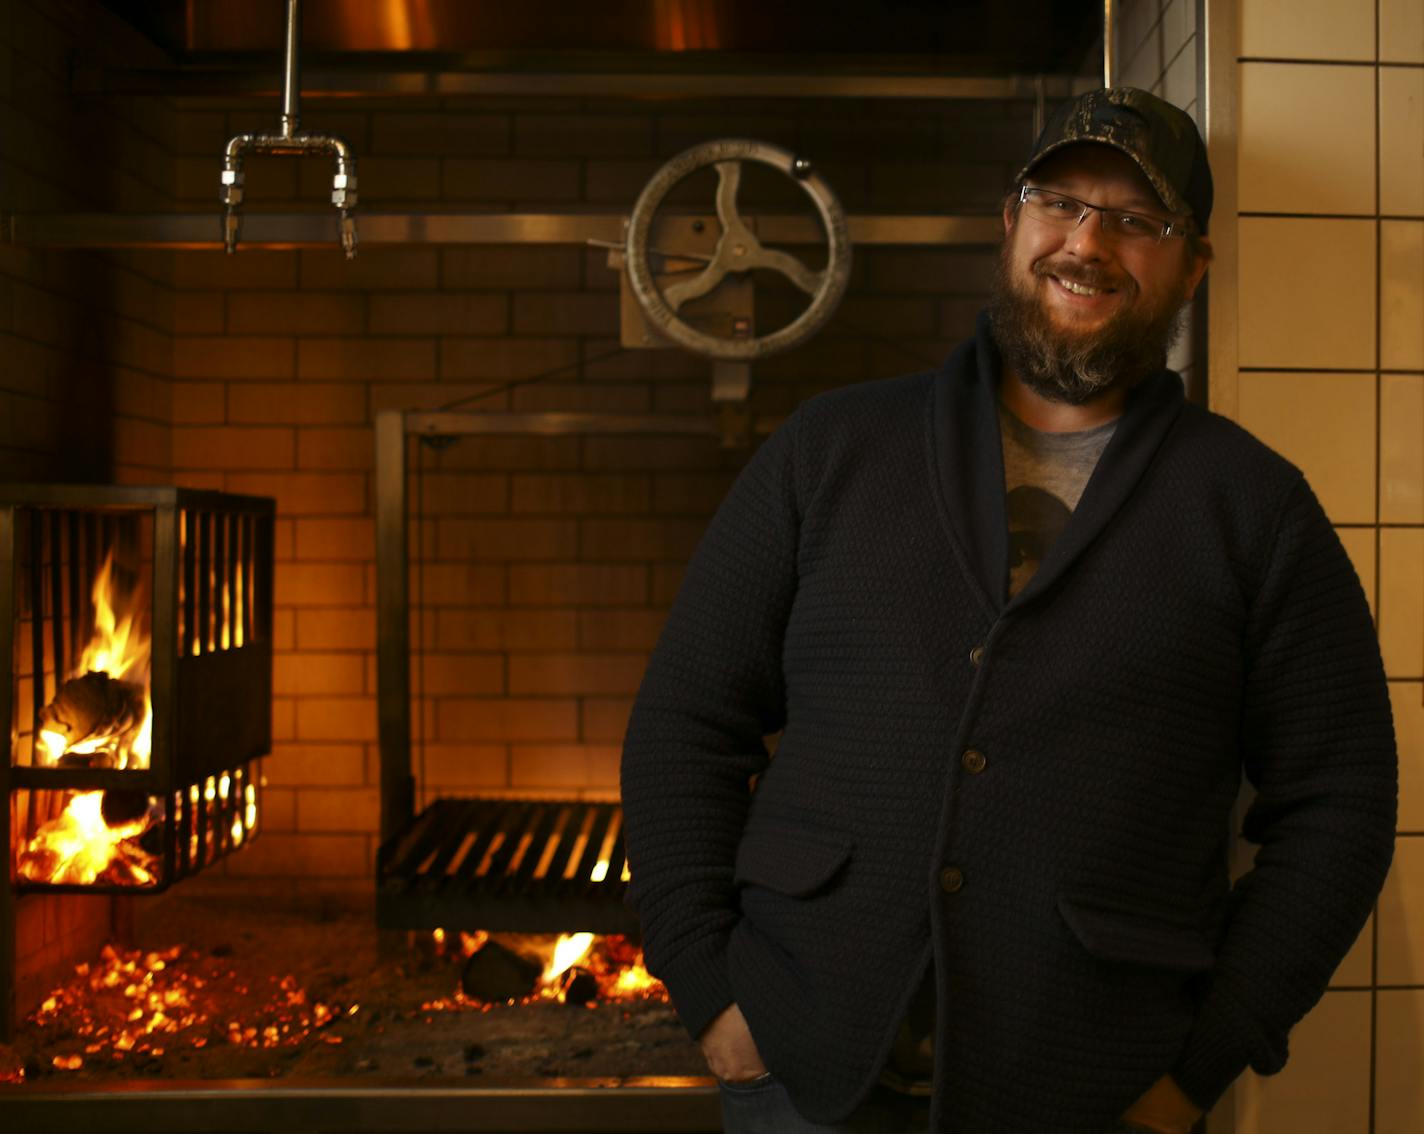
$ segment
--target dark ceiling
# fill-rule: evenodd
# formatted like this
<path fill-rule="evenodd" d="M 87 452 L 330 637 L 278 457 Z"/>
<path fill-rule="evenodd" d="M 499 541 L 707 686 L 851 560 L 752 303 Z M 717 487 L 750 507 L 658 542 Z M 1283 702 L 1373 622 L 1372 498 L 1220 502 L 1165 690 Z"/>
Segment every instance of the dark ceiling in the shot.
<path fill-rule="evenodd" d="M 303 58 L 326 65 L 517 67 L 524 65 L 606 66 L 609 58 L 633 68 L 807 65 L 928 71 L 961 75 L 1066 74 L 1093 69 L 1103 10 L 1101 0 L 517 0 L 303 0 Z M 103 0 L 104 4 L 157 44 L 178 64 L 234 62 L 281 52 L 285 19 L 285 0 Z"/>

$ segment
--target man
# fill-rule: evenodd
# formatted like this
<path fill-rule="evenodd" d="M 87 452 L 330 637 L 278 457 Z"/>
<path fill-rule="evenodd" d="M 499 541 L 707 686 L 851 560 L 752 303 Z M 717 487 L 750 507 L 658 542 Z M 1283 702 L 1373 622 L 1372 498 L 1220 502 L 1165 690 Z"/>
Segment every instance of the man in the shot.
<path fill-rule="evenodd" d="M 1145 92 L 1118 88 L 1082 96 L 1048 124 L 1004 209 L 1006 236 L 992 303 L 977 332 L 938 372 L 852 386 L 809 400 L 756 452 L 706 532 L 649 665 L 624 743 L 623 788 L 633 902 L 644 924 L 646 955 L 722 1083 L 729 1131 L 943 1130 L 964 1134 L 1145 1130 L 1185 1134 L 1246 1066 L 1271 1074 L 1286 1063 L 1288 1030 L 1316 1001 L 1367 917 L 1392 857 L 1397 769 L 1386 687 L 1365 598 L 1344 551 L 1300 472 L 1232 424 L 1184 401 L 1180 377 L 1164 367 L 1177 316 L 1207 269 L 1211 181 L 1204 147 L 1190 117 Z M 1243 772 L 1256 791 L 1243 831 L 1259 847 L 1253 869 L 1231 886 L 1227 868 L 1228 823 Z M 782 731 L 773 760 L 762 737 Z"/>

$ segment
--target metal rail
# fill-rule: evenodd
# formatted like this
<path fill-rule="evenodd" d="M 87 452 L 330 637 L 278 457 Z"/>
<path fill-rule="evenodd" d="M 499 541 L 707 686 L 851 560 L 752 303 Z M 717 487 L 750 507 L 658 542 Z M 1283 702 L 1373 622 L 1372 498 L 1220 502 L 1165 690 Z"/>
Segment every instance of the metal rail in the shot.
<path fill-rule="evenodd" d="M 391 410 L 375 415 L 375 473 L 378 713 L 381 793 L 380 845 L 388 845 L 414 817 L 414 783 L 412 771 L 409 628 L 409 567 L 407 555 L 407 436 L 414 435 L 461 437 L 532 434 L 573 436 L 647 434 L 715 438 L 719 433 L 713 418 L 688 415 L 622 415 L 587 413 L 423 413 Z"/>
<path fill-rule="evenodd" d="M 557 72 L 478 70 L 425 71 L 329 68 L 303 71 L 301 92 L 304 98 L 465 96 L 663 98 L 927 99 L 1033 100 L 1040 79 L 1050 98 L 1067 98 L 1095 84 L 1070 75 L 955 76 L 930 74 L 896 74 L 816 72 L 741 73 L 655 72 Z M 168 69 L 129 69 L 77 70 L 72 87 L 79 94 L 145 94 L 171 96 L 270 96 L 280 93 L 272 74 L 258 70 L 194 65 Z"/>
<path fill-rule="evenodd" d="M 337 1081 L 292 1081 L 218 1080 L 157 1085 L 143 1081 L 105 1084 L 66 1083 L 62 1089 L 33 1087 L 0 1088 L 0 1123 L 7 1130 L 36 1134 L 179 1134 L 220 1130 L 227 1134 L 462 1134 L 475 1130 L 495 1132 L 608 1132 L 612 1134 L 665 1134 L 721 1130 L 719 1098 L 713 1080 L 697 1077 L 523 1080 L 479 1087 L 432 1085 L 430 1080 L 384 1081 L 365 1087 Z"/>
<path fill-rule="evenodd" d="M 625 216 L 621 213 L 375 213 L 362 215 L 361 240 L 366 245 L 623 244 Z M 206 212 L 143 214 L 54 213 L 10 214 L 0 228 L 5 242 L 26 247 L 215 250 L 225 247 L 222 221 Z M 1003 231 L 999 216 L 866 214 L 847 217 L 851 241 L 858 245 L 989 245 L 997 243 Z M 248 213 L 243 219 L 243 246 L 285 249 L 329 246 L 339 238 L 339 219 L 325 212 Z M 761 240 L 773 244 L 819 244 L 825 240 L 815 219 L 805 215 L 767 214 L 744 219 Z M 717 219 L 708 213 L 703 222 L 714 225 Z"/>

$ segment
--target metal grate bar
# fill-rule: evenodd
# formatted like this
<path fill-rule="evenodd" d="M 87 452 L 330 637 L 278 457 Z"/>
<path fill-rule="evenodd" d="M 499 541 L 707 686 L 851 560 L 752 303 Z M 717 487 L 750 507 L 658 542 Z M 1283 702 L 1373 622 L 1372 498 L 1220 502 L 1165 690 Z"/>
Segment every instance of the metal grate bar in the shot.
<path fill-rule="evenodd" d="M 483 929 L 532 932 L 565 932 L 582 929 L 603 933 L 637 933 L 637 921 L 622 902 L 626 889 L 621 808 L 617 805 L 565 800 L 474 800 L 440 799 L 416 817 L 381 850 L 377 902 L 378 923 L 387 928 Z M 607 859 L 606 871 L 595 866 Z"/>

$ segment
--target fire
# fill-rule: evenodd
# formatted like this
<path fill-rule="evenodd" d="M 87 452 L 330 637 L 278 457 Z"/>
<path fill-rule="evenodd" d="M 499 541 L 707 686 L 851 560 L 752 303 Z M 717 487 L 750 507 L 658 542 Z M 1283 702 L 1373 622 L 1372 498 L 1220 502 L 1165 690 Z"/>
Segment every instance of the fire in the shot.
<path fill-rule="evenodd" d="M 119 587 L 113 551 L 105 559 L 91 587 L 94 630 L 73 671 L 62 682 L 57 675 L 55 696 L 38 714 L 36 755 L 39 764 L 51 766 L 138 769 L 148 768 L 152 752 L 151 639 L 141 617 L 147 607 L 143 587 L 124 592 Z M 137 843 L 149 824 L 150 803 L 143 797 L 121 799 L 106 809 L 104 791 L 71 793 L 61 814 L 43 825 L 20 851 L 16 871 L 25 879 L 45 883 L 88 885 L 100 881 L 143 886 L 155 884 L 156 858 Z"/>
<path fill-rule="evenodd" d="M 546 935 L 520 934 L 498 934 L 498 944 L 528 958 L 537 958 L 544 967 L 529 995 L 509 1004 L 529 1004 L 545 1001 L 568 1002 L 568 991 L 576 972 L 592 977 L 600 1002 L 622 1002 L 642 1000 L 669 1000 L 665 988 L 644 966 L 642 950 L 622 935 L 560 934 L 555 940 Z M 458 933 L 459 949 L 452 948 L 451 934 L 437 928 L 433 936 L 436 953 L 460 960 L 473 956 L 493 939 L 488 932 Z M 474 999 L 459 989 L 451 996 L 422 1004 L 423 1011 L 473 1009 L 487 1012 L 497 1004 Z"/>
<path fill-rule="evenodd" d="M 103 791 L 76 793 L 60 817 L 48 824 L 27 844 L 19 865 L 19 874 L 27 879 L 62 884 L 91 885 L 107 871 L 123 850 L 122 844 L 141 835 L 147 824 L 147 815 L 111 828 L 102 814 Z M 140 850 L 138 855 L 128 855 L 125 863 L 131 881 L 138 885 L 152 885 L 156 878 L 135 858 L 150 858 Z"/>
<path fill-rule="evenodd" d="M 552 955 L 541 977 L 541 981 L 545 987 L 553 986 L 561 975 L 583 959 L 587 955 L 594 938 L 592 933 L 582 932 L 569 935 L 560 935 L 557 941 Z"/>
<path fill-rule="evenodd" d="M 95 633 L 83 654 L 77 672 L 107 672 L 111 678 L 122 679 L 133 673 L 147 681 L 150 656 L 150 638 L 137 630 L 137 605 L 120 613 L 115 608 L 119 601 L 115 593 L 113 552 L 109 553 L 93 585 L 91 594 L 95 615 Z"/>

